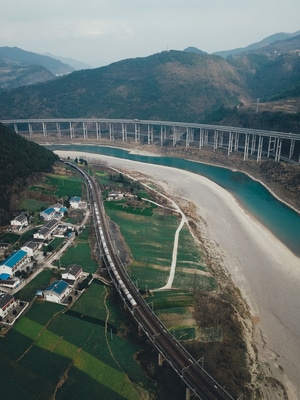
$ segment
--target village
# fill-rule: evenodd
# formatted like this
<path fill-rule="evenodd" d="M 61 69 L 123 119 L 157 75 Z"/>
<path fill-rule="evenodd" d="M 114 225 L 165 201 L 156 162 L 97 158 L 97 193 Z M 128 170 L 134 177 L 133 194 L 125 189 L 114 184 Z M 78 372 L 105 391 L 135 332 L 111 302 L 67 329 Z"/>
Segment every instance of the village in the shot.
<path fill-rule="evenodd" d="M 0 324 L 9 329 L 24 312 L 30 303 L 19 299 L 15 299 L 14 294 L 23 287 L 46 267 L 50 267 L 55 258 L 60 256 L 62 249 L 48 253 L 44 249 L 45 242 L 49 245 L 54 238 L 64 238 L 63 246 L 64 250 L 76 236 L 84 224 L 89 215 L 89 213 L 86 202 L 82 201 L 80 197 L 74 196 L 69 199 L 70 209 L 80 209 L 85 211 L 85 217 L 80 226 L 64 222 L 64 217 L 69 208 L 59 203 L 50 206 L 38 214 L 43 223 L 34 233 L 31 240 L 28 241 L 18 249 L 16 249 L 0 262 Z M 62 270 L 61 279 L 52 281 L 42 290 L 36 290 L 36 297 L 45 301 L 64 304 L 68 304 L 72 298 L 73 291 L 75 291 L 80 280 L 85 279 L 88 274 L 83 272 L 82 266 L 75 264 L 71 264 Z M 30 218 L 27 212 L 21 212 L 10 221 L 9 231 L 20 233 L 25 230 L 30 226 Z M 2 249 L 6 250 L 7 244 L 1 244 Z"/>

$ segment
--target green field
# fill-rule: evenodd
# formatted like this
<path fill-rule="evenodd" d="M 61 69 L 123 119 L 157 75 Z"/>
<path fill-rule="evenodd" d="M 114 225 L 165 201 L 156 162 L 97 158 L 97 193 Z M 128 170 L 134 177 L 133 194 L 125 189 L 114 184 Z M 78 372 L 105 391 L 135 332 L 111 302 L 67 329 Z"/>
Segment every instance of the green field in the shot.
<path fill-rule="evenodd" d="M 36 277 L 26 284 L 27 285 L 15 294 L 15 298 L 30 302 L 35 296 L 37 289 L 48 285 L 50 281 L 51 275 L 52 274 L 51 270 L 47 269 L 39 273 Z"/>
<path fill-rule="evenodd" d="M 153 383 L 146 378 L 144 372 L 135 360 L 135 354 L 141 351 L 142 347 L 127 340 L 120 334 L 120 316 L 111 301 L 107 297 L 105 287 L 98 283 L 92 283 L 89 289 L 80 297 L 73 310 L 75 314 L 62 313 L 63 307 L 56 304 L 36 301 L 26 315 L 18 321 L 13 329 L 6 338 L 0 340 L 0 358 L 7 368 L 1 370 L 1 396 L 8 400 L 12 400 L 21 395 L 22 400 L 51 399 L 56 390 L 55 399 L 104 399 L 119 400 L 123 399 L 136 400 L 143 392 L 156 393 Z M 114 329 L 105 329 L 105 323 L 106 319 L 109 327 L 114 326 Z M 115 316 L 118 320 L 111 319 L 110 315 Z M 87 317 L 91 318 L 94 322 L 87 321 Z M 86 318 L 79 317 L 83 312 Z"/>
<path fill-rule="evenodd" d="M 43 183 L 47 188 L 51 190 L 51 193 L 58 197 L 82 196 L 82 189 L 84 185 L 81 176 L 71 176 L 67 175 L 63 176 L 61 175 L 47 174 Z"/>
<path fill-rule="evenodd" d="M 199 335 L 196 322 L 193 315 L 194 292 L 199 291 L 211 291 L 217 288 L 216 280 L 210 274 L 203 257 L 192 236 L 187 226 L 180 231 L 175 275 L 171 290 L 165 291 L 155 291 L 164 286 L 168 280 L 171 264 L 175 232 L 180 222 L 179 218 L 175 216 L 164 214 L 156 207 L 148 206 L 152 203 L 142 203 L 141 208 L 128 207 L 125 202 L 110 201 L 105 203 L 106 211 L 110 217 L 120 228 L 122 234 L 131 251 L 133 261 L 127 268 L 133 281 L 139 289 L 151 291 L 151 295 L 146 296 L 146 301 L 176 338 L 180 340 L 195 340 Z"/>

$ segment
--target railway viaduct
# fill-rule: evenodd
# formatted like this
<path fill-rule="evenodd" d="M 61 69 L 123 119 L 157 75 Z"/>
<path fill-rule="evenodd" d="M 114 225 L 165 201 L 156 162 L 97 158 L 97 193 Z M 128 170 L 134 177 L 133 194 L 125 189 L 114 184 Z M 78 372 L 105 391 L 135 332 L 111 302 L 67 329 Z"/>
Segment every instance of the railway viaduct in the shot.
<path fill-rule="evenodd" d="M 300 134 L 234 127 L 193 123 L 129 119 L 81 118 L 61 118 L 35 119 L 24 119 L 2 120 L 2 124 L 10 126 L 18 133 L 32 138 L 40 136 L 46 140 L 58 139 L 62 142 L 67 141 L 75 142 L 91 139 L 101 143 L 101 139 L 112 141 L 116 140 L 125 142 L 129 141 L 137 143 L 148 144 L 181 146 L 197 148 L 201 149 L 208 146 L 212 147 L 214 151 L 220 148 L 226 149 L 228 156 L 234 152 L 242 152 L 244 160 L 250 158 L 260 161 L 262 157 L 299 164 L 300 160 Z"/>

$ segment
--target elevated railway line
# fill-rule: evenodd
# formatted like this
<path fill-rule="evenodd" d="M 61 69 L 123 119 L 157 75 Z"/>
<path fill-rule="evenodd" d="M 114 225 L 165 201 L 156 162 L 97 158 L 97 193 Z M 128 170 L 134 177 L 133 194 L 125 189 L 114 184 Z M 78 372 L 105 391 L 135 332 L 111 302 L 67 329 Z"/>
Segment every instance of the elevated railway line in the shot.
<path fill-rule="evenodd" d="M 46 141 L 57 140 L 61 143 L 70 142 L 75 143 L 91 139 L 100 144 L 101 140 L 129 142 L 148 144 L 191 147 L 201 149 L 207 147 L 213 148 L 213 152 L 223 148 L 229 157 L 233 152 L 241 152 L 245 161 L 249 158 L 259 161 L 263 158 L 271 158 L 277 161 L 283 161 L 293 163 L 300 163 L 300 134 L 289 132 L 281 132 L 237 127 L 195 123 L 130 119 L 82 118 L 60 118 L 38 119 L 26 119 L 0 120 L 4 124 L 10 126 L 18 133 L 27 136 L 34 140 L 40 137 Z"/>
<path fill-rule="evenodd" d="M 118 255 L 113 245 L 107 225 L 100 189 L 94 179 L 81 168 L 69 162 L 64 162 L 74 168 L 84 177 L 86 184 L 96 231 L 98 245 L 101 249 L 103 253 L 108 273 L 115 287 L 123 301 L 140 328 L 141 328 L 160 354 L 176 372 L 194 397 L 204 400 L 233 400 L 233 398 L 202 366 L 172 335 L 158 318 L 146 302 L 132 281 Z"/>

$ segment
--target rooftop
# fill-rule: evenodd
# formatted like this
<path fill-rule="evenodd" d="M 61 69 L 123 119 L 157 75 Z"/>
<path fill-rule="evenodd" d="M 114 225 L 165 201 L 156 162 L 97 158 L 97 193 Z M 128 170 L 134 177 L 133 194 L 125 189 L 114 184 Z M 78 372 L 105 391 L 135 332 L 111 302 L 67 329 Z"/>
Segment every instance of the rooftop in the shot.
<path fill-rule="evenodd" d="M 74 197 L 71 197 L 69 201 L 72 202 L 80 202 L 81 201 L 81 197 L 77 196 L 72 196 Z"/>
<path fill-rule="evenodd" d="M 58 294 L 59 294 L 63 293 L 68 286 L 68 285 L 69 284 L 62 280 L 58 280 L 60 281 L 55 281 L 50 284 L 45 290 L 46 291 L 52 291 Z"/>
<path fill-rule="evenodd" d="M 5 265 L 12 268 L 21 260 L 28 254 L 24 251 L 22 250 L 18 250 L 16 251 L 15 251 L 8 257 L 3 261 L 0 264 L 1 265 Z"/>
<path fill-rule="evenodd" d="M 2 292 L 0 292 L 0 308 L 2 308 L 8 304 L 13 298 L 13 296 L 9 294 Z"/>
<path fill-rule="evenodd" d="M 82 271 L 82 267 L 81 266 L 76 264 L 72 264 L 67 267 L 63 273 L 69 273 L 75 276 L 78 272 Z"/>

